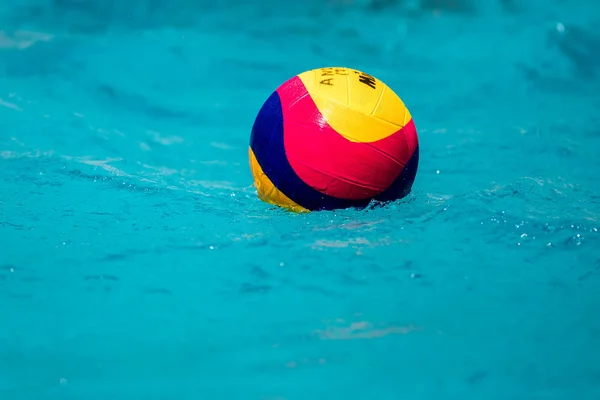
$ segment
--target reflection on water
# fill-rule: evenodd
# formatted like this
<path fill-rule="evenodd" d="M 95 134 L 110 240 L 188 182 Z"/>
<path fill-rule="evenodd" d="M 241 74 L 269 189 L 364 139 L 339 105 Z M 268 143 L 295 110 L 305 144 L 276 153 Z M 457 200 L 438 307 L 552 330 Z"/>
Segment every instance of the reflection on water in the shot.
<path fill-rule="evenodd" d="M 375 328 L 372 323 L 365 321 L 358 322 L 354 322 L 347 326 L 328 327 L 324 330 L 318 330 L 314 332 L 322 339 L 329 340 L 342 340 L 365 339 L 375 339 L 397 334 L 404 335 L 413 332 L 422 330 L 423 328 L 410 325 L 408 326 L 396 326 L 381 328 Z"/>

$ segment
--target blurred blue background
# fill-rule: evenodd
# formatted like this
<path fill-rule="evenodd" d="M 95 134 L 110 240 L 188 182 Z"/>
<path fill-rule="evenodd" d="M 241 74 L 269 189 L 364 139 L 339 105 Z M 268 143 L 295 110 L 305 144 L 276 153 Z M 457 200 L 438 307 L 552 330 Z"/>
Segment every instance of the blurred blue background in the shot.
<path fill-rule="evenodd" d="M 0 5 L 0 399 L 243 399 L 276 400 L 315 399 L 538 399 L 600 399 L 600 190 L 600 116 L 600 10 L 592 0 L 468 0 L 190 1 L 14 0 Z M 363 70 L 387 83 L 403 100 L 413 115 L 421 139 L 421 161 L 411 196 L 382 208 L 294 215 L 258 201 L 248 166 L 247 149 L 251 126 L 262 103 L 279 84 L 297 73 L 322 66 L 344 66 Z"/>

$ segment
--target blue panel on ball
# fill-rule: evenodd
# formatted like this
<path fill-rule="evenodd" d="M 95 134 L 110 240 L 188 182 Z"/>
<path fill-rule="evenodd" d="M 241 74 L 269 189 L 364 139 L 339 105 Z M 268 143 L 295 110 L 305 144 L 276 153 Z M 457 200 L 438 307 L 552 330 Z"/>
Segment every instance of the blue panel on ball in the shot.
<path fill-rule="evenodd" d="M 261 168 L 275 186 L 279 190 L 296 203 L 309 210 L 329 210 L 353 207 L 363 207 L 369 204 L 369 200 L 343 200 L 319 192 L 308 185 L 296 174 L 287 159 L 284 146 L 283 115 L 281 101 L 277 92 L 275 90 L 263 105 L 257 116 L 252 129 L 250 140 L 250 145 Z"/>

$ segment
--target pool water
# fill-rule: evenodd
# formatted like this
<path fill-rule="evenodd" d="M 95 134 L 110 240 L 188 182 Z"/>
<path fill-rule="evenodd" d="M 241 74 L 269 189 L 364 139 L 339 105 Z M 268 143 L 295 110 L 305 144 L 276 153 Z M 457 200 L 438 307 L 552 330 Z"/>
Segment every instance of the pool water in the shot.
<path fill-rule="evenodd" d="M 252 399 L 263 400 L 332 399 L 583 400 L 600 398 L 600 116 L 600 13 L 592 1 L 469 1 L 465 0 L 250 2 L 239 0 L 113 1 L 19 0 L 0 5 L 0 399 Z M 279 84 L 297 73 L 322 66 L 344 66 L 367 71 L 393 88 L 412 112 L 420 137 L 420 166 L 411 195 L 397 203 L 360 210 L 293 214 L 260 202 L 252 185 L 247 150 L 251 126 L 262 103 Z"/>

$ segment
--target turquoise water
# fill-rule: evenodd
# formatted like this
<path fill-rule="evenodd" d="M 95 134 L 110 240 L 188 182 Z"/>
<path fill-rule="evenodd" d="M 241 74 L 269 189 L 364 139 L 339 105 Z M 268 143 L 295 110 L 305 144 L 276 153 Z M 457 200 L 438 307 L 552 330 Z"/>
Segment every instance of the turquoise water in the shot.
<path fill-rule="evenodd" d="M 600 160 L 600 95 L 600 12 L 592 1 L 348 1 L 262 2 L 181 0 L 124 2 L 60 0 L 20 0 L 0 6 L 0 374 L 0 399 L 243 399 L 272 400 L 321 399 L 487 399 L 600 399 Z M 411 196 L 402 201 L 379 208 L 295 215 L 258 201 L 248 166 L 247 149 L 251 125 L 263 101 L 281 82 L 304 70 L 334 65 L 361 69 L 383 80 L 399 94 L 413 115 L 420 138 L 420 166 Z"/>

